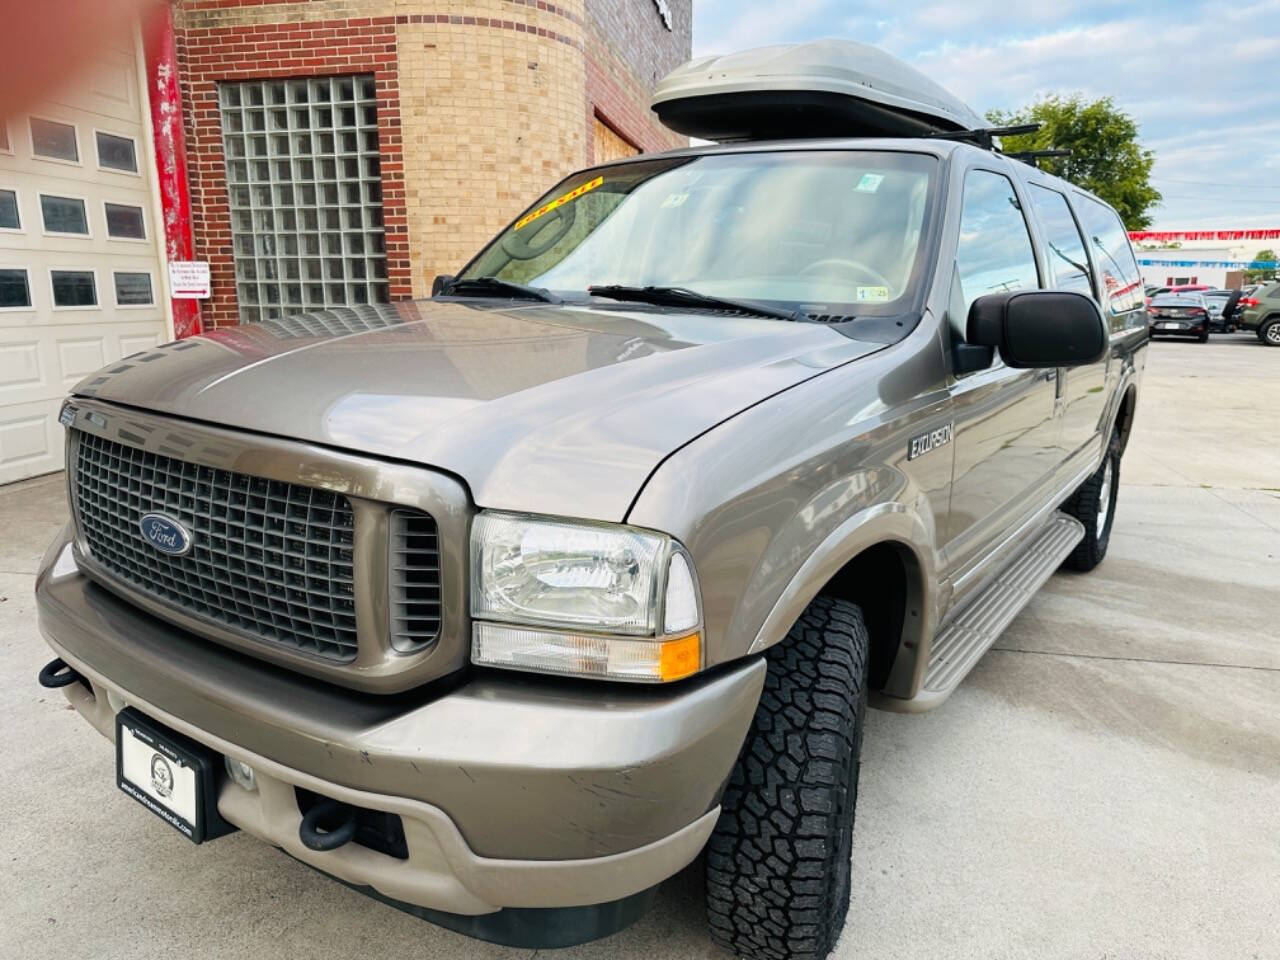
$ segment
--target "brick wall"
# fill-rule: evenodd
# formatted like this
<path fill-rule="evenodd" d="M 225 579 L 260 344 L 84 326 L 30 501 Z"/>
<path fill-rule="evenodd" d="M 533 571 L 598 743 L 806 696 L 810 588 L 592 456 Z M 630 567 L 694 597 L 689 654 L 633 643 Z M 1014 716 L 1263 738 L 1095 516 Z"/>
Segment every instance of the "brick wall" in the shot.
<path fill-rule="evenodd" d="M 647 105 L 654 81 L 690 56 L 692 0 L 668 0 L 676 29 L 668 32 L 651 0 L 178 0 L 177 40 L 188 144 L 196 255 L 211 262 L 213 296 L 202 312 L 209 327 L 238 322 L 230 218 L 217 91 L 218 82 L 372 72 L 376 81 L 389 284 L 392 299 L 428 295 L 433 274 L 456 271 L 482 244 L 561 177 L 593 161 L 596 123 L 603 122 L 629 144 L 650 151 L 688 142 L 661 127 Z"/>
<path fill-rule="evenodd" d="M 586 121 L 591 136 L 599 118 L 626 140 L 647 151 L 663 150 L 687 144 L 687 140 L 662 127 L 648 105 L 654 85 L 669 71 L 690 58 L 692 41 L 692 0 L 666 0 L 672 19 L 672 30 L 667 30 L 654 0 L 587 0 L 587 62 L 589 111 Z"/>
<path fill-rule="evenodd" d="M 206 328 L 238 323 L 230 215 L 217 84 L 226 81 L 363 73 L 373 73 L 377 89 L 378 128 L 389 288 L 393 300 L 412 295 L 399 104 L 399 87 L 394 18 L 388 16 L 273 22 L 257 17 L 229 25 L 207 26 L 218 21 L 216 14 L 245 5 L 245 0 L 191 0 L 183 7 L 176 34 L 188 144 L 190 189 L 196 256 L 210 261 L 212 296 L 201 308 Z M 298 0 L 270 5 L 254 1 L 249 8 L 269 13 L 271 6 L 300 7 Z"/>

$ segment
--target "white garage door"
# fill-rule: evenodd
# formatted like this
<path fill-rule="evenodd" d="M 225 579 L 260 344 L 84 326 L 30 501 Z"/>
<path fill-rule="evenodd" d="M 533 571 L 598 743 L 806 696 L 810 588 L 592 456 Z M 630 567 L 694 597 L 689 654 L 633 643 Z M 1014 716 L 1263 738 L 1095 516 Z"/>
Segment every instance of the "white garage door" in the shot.
<path fill-rule="evenodd" d="M 149 147 L 144 134 L 137 62 L 133 51 L 109 50 L 95 71 L 55 98 L 34 108 L 31 115 L 0 120 L 0 484 L 60 469 L 64 458 L 62 428 L 56 423 L 60 402 L 71 385 L 99 367 L 167 340 L 159 250 L 150 189 Z"/>

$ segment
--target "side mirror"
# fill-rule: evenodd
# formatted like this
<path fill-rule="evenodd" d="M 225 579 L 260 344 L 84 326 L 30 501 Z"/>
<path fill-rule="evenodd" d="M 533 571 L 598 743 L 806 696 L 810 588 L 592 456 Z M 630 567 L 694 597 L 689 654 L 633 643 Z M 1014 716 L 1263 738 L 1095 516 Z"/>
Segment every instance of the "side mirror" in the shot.
<path fill-rule="evenodd" d="M 1044 368 L 1078 366 L 1097 362 L 1105 356 L 1109 343 L 1108 328 L 1098 305 L 1091 297 L 1075 292 L 1037 290 L 994 294 L 977 298 L 971 306 L 967 321 L 967 340 L 969 344 L 996 347 L 1006 365 L 1013 368 Z"/>
<path fill-rule="evenodd" d="M 440 296 L 455 279 L 454 275 L 438 275 L 434 277 L 431 290 L 431 297 Z"/>

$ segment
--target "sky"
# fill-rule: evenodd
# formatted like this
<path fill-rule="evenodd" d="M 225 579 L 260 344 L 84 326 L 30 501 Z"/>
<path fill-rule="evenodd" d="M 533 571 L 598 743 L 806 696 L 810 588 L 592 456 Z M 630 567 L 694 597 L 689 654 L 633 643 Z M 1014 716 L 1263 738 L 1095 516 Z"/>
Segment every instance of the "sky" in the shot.
<path fill-rule="evenodd" d="M 1151 182 L 1165 197 L 1153 214 L 1153 229 L 1280 227 L 1280 0 L 1241 0 L 1235 3 L 1182 0 L 950 0 L 694 0 L 694 56 L 835 36 L 867 42 L 907 61 L 980 112 L 1020 107 L 1047 93 L 1109 96 L 1138 122 L 1140 141 L 1157 156 Z"/>

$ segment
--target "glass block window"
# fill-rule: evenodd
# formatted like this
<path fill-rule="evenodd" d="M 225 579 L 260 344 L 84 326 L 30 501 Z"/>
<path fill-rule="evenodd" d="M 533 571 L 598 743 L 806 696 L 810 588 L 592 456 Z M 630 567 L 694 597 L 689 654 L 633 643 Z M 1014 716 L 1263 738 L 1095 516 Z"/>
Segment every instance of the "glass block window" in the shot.
<path fill-rule="evenodd" d="M 306 310 L 389 301 L 378 138 L 375 84 L 372 75 L 354 75 L 220 84 L 220 99 L 240 320 L 245 321 L 272 319 Z"/>
<path fill-rule="evenodd" d="M 96 130 L 95 135 L 99 167 L 133 173 L 138 173 L 136 146 L 133 139 Z"/>
<path fill-rule="evenodd" d="M 79 161 L 78 143 L 75 125 L 32 117 L 29 120 L 33 155 L 40 157 L 75 162 Z"/>

